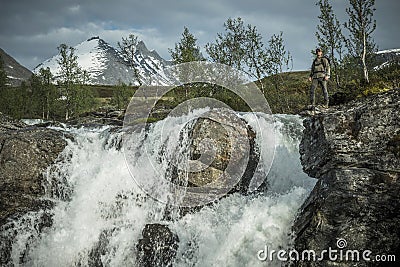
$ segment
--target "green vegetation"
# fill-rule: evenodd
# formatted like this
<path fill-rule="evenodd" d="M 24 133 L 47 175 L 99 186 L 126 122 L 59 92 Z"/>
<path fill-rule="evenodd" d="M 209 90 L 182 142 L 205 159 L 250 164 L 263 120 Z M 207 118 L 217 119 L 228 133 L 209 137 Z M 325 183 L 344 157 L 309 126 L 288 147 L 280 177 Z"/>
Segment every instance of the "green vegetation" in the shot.
<path fill-rule="evenodd" d="M 309 103 L 309 90 L 310 84 L 307 79 L 308 79 L 309 73 L 308 71 L 299 71 L 297 72 L 290 72 L 282 73 L 271 76 L 265 78 L 261 81 L 267 89 L 265 94 L 264 94 L 268 102 L 273 113 L 278 113 L 295 114 L 305 108 Z M 277 80 L 280 82 L 280 86 L 277 90 L 275 86 Z M 322 94 L 316 94 L 317 98 L 322 96 Z M 316 100 L 321 101 L 321 98 Z"/>
<path fill-rule="evenodd" d="M 86 84 L 89 79 L 87 72 L 81 69 L 77 62 L 78 58 L 75 54 L 75 50 L 73 47 L 69 47 L 65 44 L 61 44 L 58 48 L 60 56 L 58 63 L 60 67 L 59 78 L 58 82 L 61 93 L 61 98 L 64 104 L 65 121 L 67 120 L 72 116 L 76 116 L 95 106 L 94 96 L 90 90 L 84 90 L 83 84 Z"/>
<path fill-rule="evenodd" d="M 362 71 L 364 82 L 368 84 L 369 82 L 369 73 L 371 65 L 371 60 L 376 49 L 376 45 L 371 35 L 376 28 L 376 22 L 373 18 L 375 0 L 349 0 L 350 6 L 346 10 L 349 17 L 347 22 L 344 23 L 345 28 L 349 31 L 349 36 L 346 40 L 346 45 L 348 52 L 351 57 L 360 60 L 359 69 Z"/>
<path fill-rule="evenodd" d="M 124 59 L 128 61 L 131 68 L 133 69 L 135 77 L 139 84 L 139 85 L 143 85 L 142 78 L 139 73 L 139 71 L 135 63 L 135 55 L 139 41 L 137 36 L 133 34 L 131 34 L 126 38 L 122 38 L 121 42 L 118 42 L 118 46 L 119 52 L 123 55 Z"/>
<path fill-rule="evenodd" d="M 23 83 L 18 87 L 10 87 L 5 84 L 1 84 L 0 99 L 0 111 L 16 118 L 22 118 L 27 117 L 31 118 L 54 119 L 59 120 L 63 118 L 67 120 L 72 116 L 78 116 L 83 113 L 91 110 L 95 108 L 97 104 L 94 90 L 88 90 L 85 86 L 88 80 L 88 74 L 79 67 L 77 61 L 77 57 L 74 53 L 74 48 L 62 44 L 58 47 L 60 55 L 60 58 L 58 62 L 61 70 L 59 74 L 59 79 L 56 86 L 54 83 L 54 78 L 49 69 L 41 69 L 38 74 L 34 74 L 27 83 Z"/>
<path fill-rule="evenodd" d="M 129 86 L 121 82 L 114 88 L 113 92 L 112 97 L 110 100 L 110 104 L 115 107 L 119 110 L 125 109 L 128 105 L 130 100 L 133 95 L 133 93 Z"/>
<path fill-rule="evenodd" d="M 289 63 L 291 60 L 290 52 L 285 49 L 283 37 L 283 33 L 272 35 L 268 42 L 268 47 L 263 43 L 261 34 L 258 32 L 256 27 L 250 24 L 245 25 L 241 17 L 234 19 L 229 18 L 224 24 L 224 32 L 217 34 L 216 42 L 207 44 L 205 48 L 211 60 L 211 61 L 227 65 L 244 72 L 253 79 L 260 80 L 265 76 L 278 74 L 283 71 L 283 68 L 289 69 Z M 260 82 L 260 89 L 265 94 L 265 89 Z M 277 79 L 274 87 L 280 87 Z"/>
<path fill-rule="evenodd" d="M 175 48 L 173 50 L 169 49 L 170 55 L 171 53 L 172 60 L 174 64 L 178 64 L 196 61 L 201 61 L 205 60 L 201 53 L 199 48 L 196 43 L 197 39 L 195 38 L 193 34 L 190 33 L 188 28 L 184 26 L 184 32 L 182 33 L 182 37 L 179 43 L 175 44 Z"/>
<path fill-rule="evenodd" d="M 241 99 L 234 93 L 227 89 L 220 86 L 204 83 L 193 83 L 180 86 L 174 88 L 165 95 L 162 100 L 158 102 L 154 110 L 161 109 L 169 110 L 186 101 L 190 99 L 198 98 L 203 97 L 212 98 L 222 102 L 229 106 L 233 109 L 239 111 L 250 111 L 250 109 L 245 102 Z"/>

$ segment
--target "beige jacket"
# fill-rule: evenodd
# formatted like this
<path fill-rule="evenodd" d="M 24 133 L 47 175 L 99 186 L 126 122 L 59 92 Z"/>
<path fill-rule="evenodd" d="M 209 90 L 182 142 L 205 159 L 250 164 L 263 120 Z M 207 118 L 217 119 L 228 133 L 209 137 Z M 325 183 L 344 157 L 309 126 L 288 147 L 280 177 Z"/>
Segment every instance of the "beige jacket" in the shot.
<path fill-rule="evenodd" d="M 330 78 L 330 65 L 328 59 L 327 59 L 324 57 L 319 58 L 317 57 L 313 62 L 311 68 L 311 70 L 310 77 L 314 79 L 318 78 L 322 78 L 326 77 Z"/>

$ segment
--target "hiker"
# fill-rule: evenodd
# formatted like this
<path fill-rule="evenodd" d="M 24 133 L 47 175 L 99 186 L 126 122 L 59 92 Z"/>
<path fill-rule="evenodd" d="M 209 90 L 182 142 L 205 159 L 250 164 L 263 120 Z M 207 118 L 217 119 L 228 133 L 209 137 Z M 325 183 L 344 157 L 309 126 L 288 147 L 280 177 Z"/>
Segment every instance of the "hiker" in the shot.
<path fill-rule="evenodd" d="M 321 85 L 324 97 L 325 103 L 324 107 L 328 109 L 329 102 L 329 98 L 327 88 L 327 82 L 330 77 L 330 64 L 328 58 L 324 57 L 323 53 L 321 48 L 316 48 L 316 57 L 313 62 L 311 68 L 311 72 L 308 80 L 312 82 L 310 90 L 310 94 L 311 108 L 315 108 L 315 91 L 319 84 Z"/>

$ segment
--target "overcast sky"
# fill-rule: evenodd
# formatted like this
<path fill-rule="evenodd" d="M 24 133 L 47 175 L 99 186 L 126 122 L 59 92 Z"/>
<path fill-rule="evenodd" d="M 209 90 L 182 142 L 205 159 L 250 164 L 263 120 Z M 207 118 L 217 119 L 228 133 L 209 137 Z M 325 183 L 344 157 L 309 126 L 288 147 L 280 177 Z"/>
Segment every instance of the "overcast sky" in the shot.
<path fill-rule="evenodd" d="M 293 56 L 294 70 L 308 70 L 311 60 L 310 50 L 314 49 L 316 45 L 315 33 L 318 22 L 319 9 L 315 4 L 316 0 L 195 0 L 117 0 L 107 1 L 89 0 L 85 1 L 65 0 L 3 0 L 0 9 L 0 47 L 22 64 L 31 70 L 40 63 L 57 53 L 57 46 L 62 43 L 73 46 L 93 36 L 98 36 L 115 47 L 117 42 L 131 33 L 138 35 L 146 44 L 149 49 L 155 49 L 164 59 L 171 59 L 167 48 L 173 48 L 175 43 L 178 42 L 185 26 L 195 35 L 204 55 L 204 44 L 215 41 L 217 33 L 223 32 L 223 23 L 229 18 L 241 17 L 245 23 L 254 25 L 263 36 L 265 43 L 273 33 L 283 32 L 286 46 Z M 377 21 L 377 28 L 374 34 L 374 38 L 380 49 L 400 48 L 400 36 L 398 26 L 400 22 L 400 0 L 377 0 L 374 17 Z M 347 20 L 345 9 L 348 5 L 348 0 L 331 0 L 334 10 L 341 22 Z"/>

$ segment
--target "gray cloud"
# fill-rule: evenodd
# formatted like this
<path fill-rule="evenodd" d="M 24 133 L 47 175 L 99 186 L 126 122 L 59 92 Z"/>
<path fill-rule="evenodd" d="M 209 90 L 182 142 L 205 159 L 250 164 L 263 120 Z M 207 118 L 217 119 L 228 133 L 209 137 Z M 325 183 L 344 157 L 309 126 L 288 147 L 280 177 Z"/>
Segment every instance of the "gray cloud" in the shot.
<path fill-rule="evenodd" d="M 308 69 L 311 58 L 310 51 L 316 44 L 315 34 L 319 11 L 315 4 L 316 0 L 305 0 L 301 1 L 289 0 L 272 1 L 250 0 L 246 1 L 212 0 L 193 1 L 171 0 L 166 1 L 158 0 L 137 1 L 127 0 L 101 1 L 90 0 L 84 1 L 69 0 L 65 1 L 43 0 L 36 1 L 18 0 L 1 5 L 0 14 L 0 47 L 13 56 L 22 64 L 31 69 L 44 60 L 57 53 L 57 46 L 63 42 L 73 46 L 94 35 L 98 35 L 114 46 L 123 37 L 131 33 L 138 34 L 145 42 L 150 49 L 156 49 L 164 58 L 169 59 L 168 48 L 173 48 L 175 43 L 180 39 L 184 25 L 198 38 L 199 45 L 203 48 L 206 43 L 215 40 L 217 33 L 223 30 L 223 24 L 227 18 L 242 17 L 245 22 L 256 26 L 266 42 L 273 33 L 284 32 L 286 46 L 293 56 L 294 60 L 294 69 Z M 375 39 L 380 49 L 396 48 L 400 47 L 400 38 L 396 29 L 400 22 L 397 13 L 400 6 L 399 1 L 386 1 L 377 1 L 375 15 L 378 25 L 375 35 Z M 346 18 L 345 10 L 348 0 L 334 0 L 333 4 L 336 14 L 343 23 Z"/>

